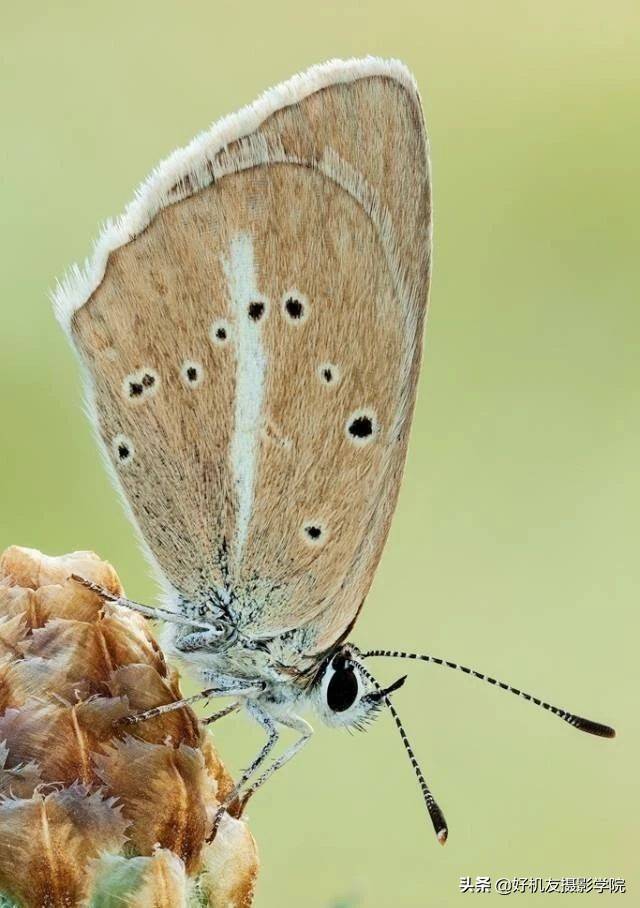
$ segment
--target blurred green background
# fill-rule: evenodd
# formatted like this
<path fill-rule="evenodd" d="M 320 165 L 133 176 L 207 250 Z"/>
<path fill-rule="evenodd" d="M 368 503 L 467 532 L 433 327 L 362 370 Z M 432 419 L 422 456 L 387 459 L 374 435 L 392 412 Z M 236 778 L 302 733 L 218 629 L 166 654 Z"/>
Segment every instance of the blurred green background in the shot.
<path fill-rule="evenodd" d="M 3 4 L 0 40 L 0 215 L 1 547 L 15 542 L 55 553 L 90 547 L 115 564 L 131 596 L 150 602 L 156 590 L 106 476 L 82 410 L 76 362 L 51 313 L 47 292 L 67 265 L 86 256 L 100 221 L 120 211 L 153 163 L 208 124 L 299 69 L 332 56 L 375 54 L 401 57 L 414 69 L 423 97 L 432 146 L 435 202 L 435 268 L 423 374 L 404 487 L 387 550 L 353 639 L 362 645 L 416 647 L 479 667 L 563 705 L 619 727 L 615 743 L 582 736 L 543 712 L 452 673 L 411 664 L 409 682 L 395 700 L 452 830 L 446 849 L 437 846 L 391 718 L 384 715 L 365 736 L 319 728 L 314 744 L 252 802 L 250 815 L 263 860 L 257 906 L 404 908 L 500 902 L 499 895 L 459 894 L 460 876 L 627 877 L 631 903 L 638 900 L 638 579 L 638 447 L 640 299 L 638 282 L 639 9 L 636 1 L 544 0 L 345 2 L 326 0 L 316 6 L 291 2 L 91 2 Z M 261 735 L 243 720 L 226 720 L 216 735 L 224 757 L 236 768 L 252 757 Z M 406 666 L 380 664 L 379 676 L 390 681 Z M 608 904 L 615 896 L 582 895 L 579 905 Z M 542 896 L 519 895 L 517 905 L 538 903 Z"/>

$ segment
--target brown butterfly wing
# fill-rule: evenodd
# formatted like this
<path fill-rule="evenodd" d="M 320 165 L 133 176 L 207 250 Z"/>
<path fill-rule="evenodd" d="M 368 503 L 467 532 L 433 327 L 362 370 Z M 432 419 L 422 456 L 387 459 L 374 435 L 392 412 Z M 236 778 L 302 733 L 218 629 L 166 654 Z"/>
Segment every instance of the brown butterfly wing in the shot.
<path fill-rule="evenodd" d="M 134 238 L 110 252 L 103 280 L 71 319 L 71 333 L 91 374 L 99 432 L 145 542 L 172 588 L 197 602 L 231 601 L 248 633 L 266 636 L 305 625 L 312 650 L 328 647 L 352 623 L 372 581 L 397 499 L 416 390 L 430 264 L 430 202 L 426 140 L 418 98 L 406 71 L 373 67 L 310 92 L 304 76 L 284 97 L 291 102 L 260 117 L 253 111 L 226 126 L 226 146 L 213 153 L 210 147 L 166 192 L 159 210 Z"/>

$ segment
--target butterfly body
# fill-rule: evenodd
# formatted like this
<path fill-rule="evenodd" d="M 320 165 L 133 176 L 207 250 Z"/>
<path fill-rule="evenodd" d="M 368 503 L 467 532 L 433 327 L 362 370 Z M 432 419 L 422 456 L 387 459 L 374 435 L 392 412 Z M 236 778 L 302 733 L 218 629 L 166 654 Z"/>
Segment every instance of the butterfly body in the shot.
<path fill-rule="evenodd" d="M 270 640 L 256 640 L 243 634 L 236 626 L 223 620 L 216 622 L 217 635 L 207 640 L 198 639 L 200 632 L 206 636 L 206 632 L 168 626 L 164 632 L 163 644 L 166 650 L 175 654 L 176 658 L 202 674 L 220 673 L 246 680 L 259 680 L 266 684 L 273 683 L 290 682 L 301 674 L 299 668 L 291 668 L 295 664 L 299 665 L 304 658 L 303 644 L 290 639 L 286 640 L 277 637 Z"/>
<path fill-rule="evenodd" d="M 332 716 L 324 712 L 319 697 L 323 672 L 338 652 L 345 653 L 347 658 L 357 653 L 357 648 L 351 644 L 336 643 L 328 652 L 308 658 L 308 632 L 302 628 L 269 638 L 256 639 L 248 635 L 230 617 L 217 620 L 212 634 L 194 627 L 167 624 L 163 632 L 163 647 L 176 663 L 183 664 L 190 674 L 198 676 L 204 688 L 214 684 L 219 686 L 222 678 L 229 688 L 242 688 L 243 683 L 256 685 L 245 696 L 257 701 L 275 718 L 301 711 L 312 709 L 331 722 Z"/>

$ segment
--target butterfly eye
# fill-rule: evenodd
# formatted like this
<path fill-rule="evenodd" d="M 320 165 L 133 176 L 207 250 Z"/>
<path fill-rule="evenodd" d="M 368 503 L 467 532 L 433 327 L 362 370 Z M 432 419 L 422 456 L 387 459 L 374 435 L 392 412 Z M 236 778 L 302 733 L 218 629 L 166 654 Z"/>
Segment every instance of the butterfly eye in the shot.
<path fill-rule="evenodd" d="M 360 687 L 358 678 L 353 667 L 342 660 L 342 664 L 335 670 L 329 681 L 326 691 L 326 701 L 330 710 L 337 713 L 343 712 L 351 707 L 357 700 Z"/>

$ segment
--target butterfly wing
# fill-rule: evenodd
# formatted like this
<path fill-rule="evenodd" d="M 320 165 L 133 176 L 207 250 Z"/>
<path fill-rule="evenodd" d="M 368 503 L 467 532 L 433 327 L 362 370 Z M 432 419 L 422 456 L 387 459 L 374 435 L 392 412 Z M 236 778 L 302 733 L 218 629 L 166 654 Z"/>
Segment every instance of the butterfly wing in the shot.
<path fill-rule="evenodd" d="M 399 489 L 416 390 L 430 269 L 430 193 L 425 131 L 418 95 L 411 77 L 402 64 L 371 59 L 319 66 L 266 94 L 259 102 L 217 125 L 159 167 L 122 218 L 103 235 L 89 270 L 72 274 L 58 291 L 58 310 L 88 370 L 90 396 L 99 435 L 144 542 L 170 588 L 201 607 L 232 608 L 248 634 L 267 636 L 305 626 L 310 650 L 324 650 L 352 624 L 368 590 L 386 538 Z"/>

